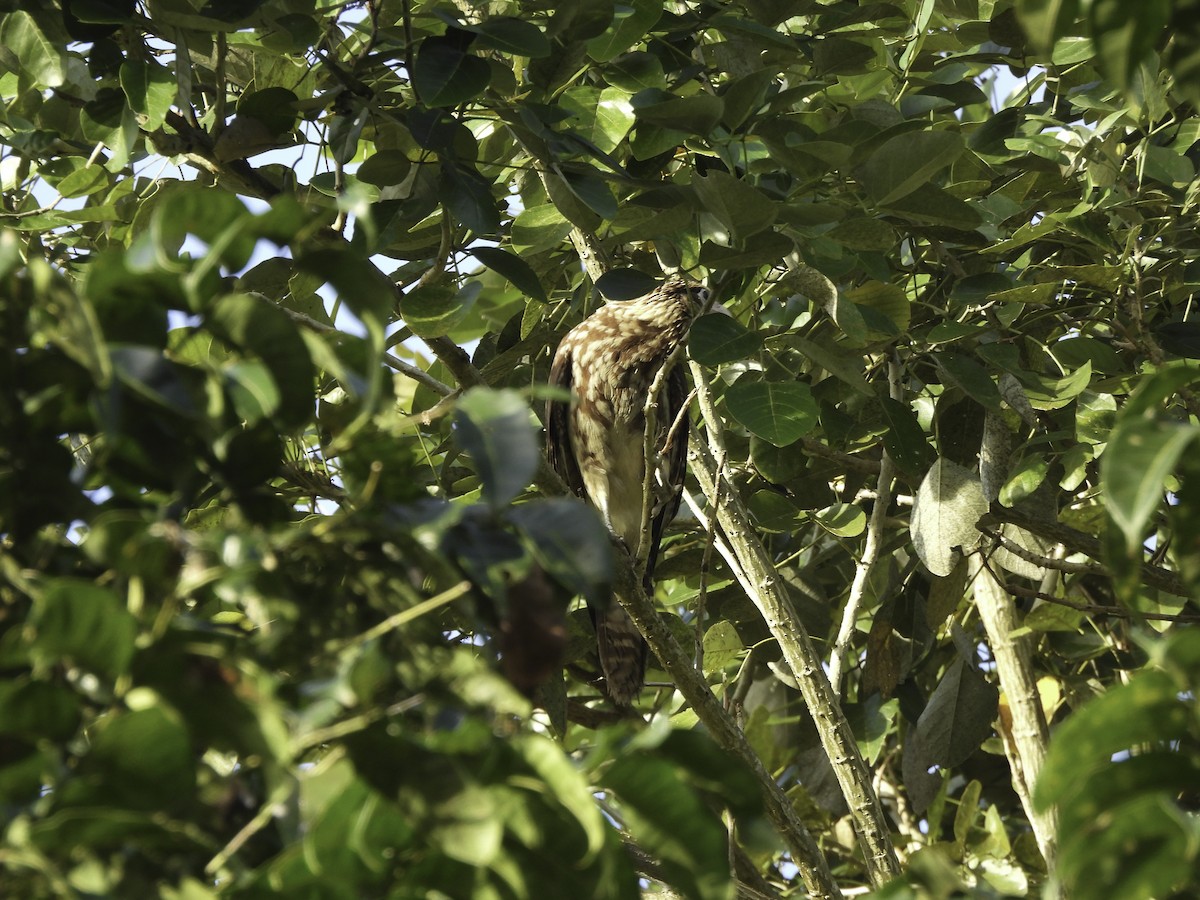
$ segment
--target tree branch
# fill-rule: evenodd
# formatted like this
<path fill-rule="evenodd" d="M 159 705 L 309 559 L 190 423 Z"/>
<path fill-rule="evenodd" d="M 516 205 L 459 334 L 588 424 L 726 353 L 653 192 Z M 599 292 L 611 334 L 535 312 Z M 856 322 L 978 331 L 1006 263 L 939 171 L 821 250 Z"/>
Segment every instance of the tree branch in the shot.
<path fill-rule="evenodd" d="M 659 615 L 651 599 L 645 594 L 642 582 L 626 549 L 618 542 L 614 542 L 614 593 L 705 728 L 716 743 L 747 766 L 758 782 L 768 814 L 787 846 L 811 897 L 841 897 L 824 855 L 781 787 L 767 770 L 732 717 L 717 698 Z M 566 486 L 544 459 L 535 483 L 545 495 L 567 494 Z"/>
<path fill-rule="evenodd" d="M 984 527 L 995 524 L 1011 524 L 1060 544 L 1097 560 L 1104 558 L 1100 540 L 1063 524 L 1036 519 L 994 504 L 992 510 L 980 519 L 979 524 Z M 1190 594 L 1184 586 L 1177 573 L 1159 566 L 1143 562 L 1141 566 L 1141 579 L 1144 584 L 1177 596 L 1189 598 Z M 1100 574 L 1111 578 L 1111 572 L 1105 567 L 1100 567 Z M 1055 564 L 1055 568 L 1061 568 L 1061 564 Z"/>
<path fill-rule="evenodd" d="M 859 613 L 869 578 L 879 556 L 883 543 L 882 536 L 886 521 L 886 515 L 891 503 L 895 466 L 885 448 L 881 456 L 874 504 L 868 525 L 863 552 L 858 562 L 830 661 L 829 680 L 835 694 L 841 696 L 841 677 L 852 645 Z M 889 363 L 889 392 L 893 400 L 900 400 L 899 365 L 892 359 Z"/>
<path fill-rule="evenodd" d="M 740 583 L 755 604 L 778 643 L 800 689 L 855 822 L 871 882 L 879 887 L 900 872 L 885 815 L 871 784 L 871 778 L 849 724 L 823 671 L 821 658 L 795 612 L 788 594 L 755 530 L 741 496 L 721 471 L 716 471 L 714 458 L 724 455 L 723 436 L 703 369 L 692 361 L 691 369 L 704 422 L 712 445 L 712 450 L 695 434 L 690 444 L 693 471 L 705 496 L 716 497 L 718 478 L 727 480 L 723 501 L 714 514 L 740 563 Z"/>
<path fill-rule="evenodd" d="M 1013 776 L 1013 783 L 1034 832 L 1036 840 L 1048 867 L 1053 867 L 1056 849 L 1054 812 L 1040 812 L 1032 802 L 1032 790 L 1044 760 L 1048 738 L 1048 729 L 1033 669 L 1030 643 L 1027 638 L 1014 638 L 1012 634 L 1017 625 L 1014 603 L 987 568 L 980 553 L 969 558 L 976 607 L 982 620 L 1011 717 L 1011 728 L 1001 712 L 1001 731 Z"/>

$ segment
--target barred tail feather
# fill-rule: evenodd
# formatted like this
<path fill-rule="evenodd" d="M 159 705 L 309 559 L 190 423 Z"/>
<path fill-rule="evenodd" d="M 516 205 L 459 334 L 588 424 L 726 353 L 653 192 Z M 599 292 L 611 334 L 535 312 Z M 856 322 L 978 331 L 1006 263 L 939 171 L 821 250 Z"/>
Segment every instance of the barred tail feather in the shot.
<path fill-rule="evenodd" d="M 596 619 L 595 625 L 601 666 L 608 696 L 617 706 L 628 707 L 638 696 L 643 686 L 647 659 L 647 645 L 627 613 L 614 598 L 608 610 Z"/>

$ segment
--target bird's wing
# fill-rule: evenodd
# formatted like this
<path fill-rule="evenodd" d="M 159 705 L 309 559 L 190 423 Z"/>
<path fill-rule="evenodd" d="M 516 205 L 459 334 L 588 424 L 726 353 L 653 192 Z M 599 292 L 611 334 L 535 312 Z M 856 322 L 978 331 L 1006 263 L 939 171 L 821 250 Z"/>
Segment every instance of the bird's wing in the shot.
<path fill-rule="evenodd" d="M 585 496 L 583 477 L 573 450 L 570 435 L 570 401 L 552 399 L 547 402 L 545 426 L 546 430 L 546 450 L 550 464 L 576 496 Z M 550 372 L 549 384 L 571 392 L 573 384 L 573 364 L 571 347 L 565 340 L 557 349 Z"/>
<path fill-rule="evenodd" d="M 648 590 L 652 591 L 654 569 L 662 538 L 666 528 L 675 517 L 681 504 L 686 468 L 687 447 L 690 423 L 686 416 L 686 412 L 682 412 L 683 419 L 670 444 L 663 450 L 668 482 L 672 490 L 671 498 L 659 509 L 652 522 L 651 545 L 646 568 L 645 579 Z M 677 365 L 668 376 L 666 391 L 666 399 L 661 412 L 662 425 L 663 429 L 670 429 L 686 404 L 689 392 L 686 378 L 681 366 Z"/>

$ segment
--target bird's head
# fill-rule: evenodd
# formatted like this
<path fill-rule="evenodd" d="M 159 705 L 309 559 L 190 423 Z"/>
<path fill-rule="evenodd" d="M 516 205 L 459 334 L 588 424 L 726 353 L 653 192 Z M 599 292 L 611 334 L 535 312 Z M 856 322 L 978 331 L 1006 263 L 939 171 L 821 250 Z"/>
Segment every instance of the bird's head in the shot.
<path fill-rule="evenodd" d="M 640 298 L 627 302 L 636 309 L 639 315 L 654 319 L 666 319 L 689 322 L 701 314 L 712 312 L 732 315 L 722 304 L 710 303 L 711 293 L 709 289 L 697 283 L 687 281 L 677 275 Z"/>

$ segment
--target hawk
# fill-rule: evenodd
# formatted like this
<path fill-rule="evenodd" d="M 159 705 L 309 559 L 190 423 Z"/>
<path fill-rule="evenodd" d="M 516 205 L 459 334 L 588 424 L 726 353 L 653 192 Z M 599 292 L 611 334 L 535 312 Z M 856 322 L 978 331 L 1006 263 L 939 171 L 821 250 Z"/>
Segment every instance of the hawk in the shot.
<path fill-rule="evenodd" d="M 549 383 L 571 390 L 571 403 L 551 399 L 546 408 L 547 450 L 551 464 L 575 494 L 592 503 L 609 529 L 632 554 L 638 551 L 643 506 L 645 410 L 650 389 L 663 364 L 684 338 L 710 292 L 677 278 L 636 299 L 609 303 L 567 333 L 559 344 L 552 365 Z M 650 543 L 644 585 L 649 594 L 662 532 L 678 510 L 685 473 L 687 437 L 687 384 L 681 368 L 670 372 L 658 403 L 655 465 L 662 483 L 651 506 Z M 647 644 L 619 602 L 614 601 L 601 613 L 591 609 L 607 696 L 618 706 L 628 707 L 642 688 L 647 658 Z"/>

